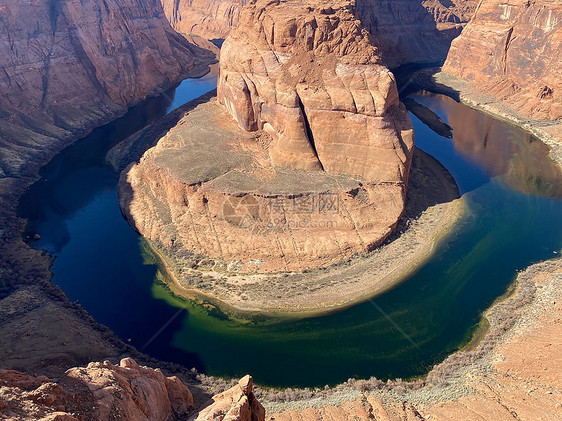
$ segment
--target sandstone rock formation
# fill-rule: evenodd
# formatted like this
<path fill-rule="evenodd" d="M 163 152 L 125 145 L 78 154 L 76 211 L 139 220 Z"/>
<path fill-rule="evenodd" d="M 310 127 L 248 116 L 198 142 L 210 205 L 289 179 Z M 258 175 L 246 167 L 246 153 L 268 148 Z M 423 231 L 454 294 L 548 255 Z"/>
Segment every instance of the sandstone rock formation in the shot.
<path fill-rule="evenodd" d="M 226 391 L 213 397 L 208 406 L 194 413 L 193 397 L 188 388 L 176 377 L 166 377 L 160 370 L 139 366 L 132 358 L 123 358 L 118 366 L 107 361 L 100 363 L 94 362 L 85 367 L 70 368 L 61 379 L 51 380 L 44 376 L 31 376 L 11 370 L 0 370 L 0 418 L 13 420 L 106 421 L 118 419 L 126 421 L 166 421 L 178 419 L 198 421 L 262 421 L 265 417 L 265 411 L 252 392 L 252 378 L 246 375 L 237 385 Z"/>
<path fill-rule="evenodd" d="M 237 385 L 222 393 L 215 395 L 208 406 L 191 417 L 188 421 L 263 421 L 265 418 L 265 409 L 256 398 L 253 393 L 253 382 L 251 376 L 247 375 L 241 379 Z"/>
<path fill-rule="evenodd" d="M 291 2 L 270 3 L 260 1 L 244 7 L 239 26 L 225 41 L 221 54 L 218 99 L 223 109 L 211 104 L 200 105 L 187 116 L 135 165 L 123 174 L 120 185 L 121 208 L 139 232 L 171 252 L 187 253 L 212 258 L 210 266 L 231 272 L 266 272 L 289 271 L 328 265 L 373 248 L 389 235 L 403 211 L 406 187 L 413 149 L 413 127 L 399 98 L 393 75 L 383 65 L 367 33 L 350 11 L 350 2 L 338 1 L 304 4 Z M 226 114 L 232 115 L 239 128 Z"/>
<path fill-rule="evenodd" d="M 392 67 L 407 63 L 429 63 L 443 61 L 446 57 L 451 41 L 460 34 L 462 29 L 470 19 L 478 2 L 477 0 L 356 0 L 349 3 L 355 16 L 359 18 L 364 26 L 371 34 L 374 42 L 381 54 L 385 65 Z M 178 31 L 184 33 L 193 33 L 210 39 L 217 38 L 225 38 L 231 30 L 237 27 L 242 7 L 248 0 L 230 0 L 226 1 L 206 0 L 161 0 L 167 17 L 173 27 Z"/>
<path fill-rule="evenodd" d="M 0 5 L 0 90 L 3 94 L 0 99 L 0 177 L 15 176 L 33 159 L 48 157 L 51 151 L 61 149 L 64 140 L 86 129 L 91 128 L 124 111 L 129 106 L 154 91 L 168 86 L 193 67 L 195 48 L 171 28 L 164 15 L 159 0 L 91 0 L 79 1 L 71 0 L 22 2 L 17 0 L 7 0 Z"/>
<path fill-rule="evenodd" d="M 166 16 L 174 29 L 181 33 L 189 33 L 199 35 L 208 39 L 222 39 L 226 37 L 232 28 L 237 27 L 241 8 L 248 0 L 161 0 Z"/>
<path fill-rule="evenodd" d="M 392 68 L 405 63 L 430 63 L 439 62 L 445 59 L 452 40 L 460 34 L 462 29 L 470 19 L 478 3 L 478 0 L 356 0 L 355 5 L 357 15 L 366 29 L 370 31 L 374 43 L 379 50 L 386 65 Z"/>
<path fill-rule="evenodd" d="M 176 377 L 165 377 L 160 370 L 140 366 L 130 358 L 124 358 L 117 367 L 108 361 L 101 363 L 91 363 L 86 367 L 70 368 L 62 378 L 53 381 L 45 377 L 35 377 L 8 370 L 0 370 L 0 415 L 13 419 L 86 420 L 95 420 L 99 421 L 117 419 L 130 420 L 165 421 L 186 415 L 193 410 L 193 397 L 187 387 Z"/>
<path fill-rule="evenodd" d="M 269 152 L 274 165 L 310 170 L 324 170 L 329 173 L 351 175 L 379 182 L 399 182 L 407 178 L 408 161 L 413 142 L 411 125 L 399 101 L 394 77 L 380 62 L 380 58 L 367 33 L 349 9 L 350 2 L 338 1 L 306 5 L 290 2 L 249 4 L 242 13 L 239 28 L 231 33 L 222 48 L 218 89 L 218 99 L 244 130 L 262 129 L 272 137 Z"/>
<path fill-rule="evenodd" d="M 541 120 L 560 120 L 562 116 L 562 4 L 557 0 L 511 0 L 507 2 L 498 0 L 482 0 L 472 20 L 452 45 L 443 70 L 468 81 L 482 91 L 494 96 L 526 117 Z"/>

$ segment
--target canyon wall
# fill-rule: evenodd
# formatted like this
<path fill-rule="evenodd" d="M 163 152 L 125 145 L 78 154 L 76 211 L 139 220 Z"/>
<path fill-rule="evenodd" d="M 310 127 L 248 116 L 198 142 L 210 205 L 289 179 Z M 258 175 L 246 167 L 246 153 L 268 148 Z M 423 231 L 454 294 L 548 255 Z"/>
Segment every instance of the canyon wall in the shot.
<path fill-rule="evenodd" d="M 222 39 L 226 37 L 232 28 L 237 26 L 242 6 L 247 3 L 247 0 L 161 0 L 166 16 L 175 30 L 181 33 L 189 33 L 201 36 L 208 39 Z"/>
<path fill-rule="evenodd" d="M 3 0 L 0 5 L 0 148 L 0 324 L 2 331 L 0 358 L 4 367 L 16 368 L 40 367 L 48 373 L 91 360 L 119 354 L 124 347 L 109 331 L 101 329 L 80 307 L 71 304 L 59 288 L 51 283 L 51 257 L 26 245 L 22 238 L 23 221 L 17 218 L 16 210 L 20 196 L 38 174 L 39 167 L 47 162 L 58 152 L 89 130 L 125 112 L 131 104 L 141 100 L 148 94 L 170 87 L 195 66 L 199 69 L 198 60 L 211 60 L 201 51 L 189 44 L 171 28 L 158 0 Z"/>
<path fill-rule="evenodd" d="M 470 19 L 478 2 L 477 0 L 356 0 L 356 13 L 367 30 L 371 33 L 374 43 L 380 51 L 385 64 L 392 68 L 405 63 L 429 63 L 440 62 L 446 58 L 451 41 L 460 34 L 462 29 Z"/>
<path fill-rule="evenodd" d="M 507 2 L 498 0 L 482 0 L 472 20 L 458 38 L 454 40 L 443 70 L 462 79 L 469 81 L 474 87 L 497 98 L 526 117 L 541 120 L 560 120 L 562 116 L 562 3 L 558 0 L 511 0 Z"/>
<path fill-rule="evenodd" d="M 101 124 L 152 92 L 176 82 L 180 76 L 193 68 L 195 48 L 173 30 L 167 21 L 158 0 L 66 0 L 25 2 L 16 0 L 6 0 L 0 6 L 0 92 L 0 176 L 16 176 L 33 158 L 49 156 L 49 151 L 60 149 L 63 140 L 82 130 Z"/>
<path fill-rule="evenodd" d="M 375 182 L 401 182 L 407 180 L 410 152 L 413 145 L 413 129 L 399 100 L 395 81 L 391 72 L 381 64 L 381 59 L 368 34 L 350 11 L 352 2 L 344 1 L 298 3 L 284 2 L 269 4 L 259 1 L 245 6 L 241 17 L 239 27 L 230 34 L 222 47 L 218 88 L 218 100 L 243 129 L 250 131 L 263 130 L 273 138 L 268 152 L 274 165 L 307 170 L 323 170 L 329 173 L 356 176 Z"/>

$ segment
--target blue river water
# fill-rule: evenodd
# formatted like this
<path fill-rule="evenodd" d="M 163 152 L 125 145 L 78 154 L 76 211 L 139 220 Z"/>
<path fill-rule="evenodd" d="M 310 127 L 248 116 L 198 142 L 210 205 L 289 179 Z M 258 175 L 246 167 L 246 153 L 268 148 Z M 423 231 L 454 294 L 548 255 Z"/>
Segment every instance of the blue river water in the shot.
<path fill-rule="evenodd" d="M 95 319 L 111 328 L 117 335 L 152 356 L 196 368 L 211 375 L 238 376 L 250 372 L 259 383 L 275 386 L 319 386 L 341 382 L 351 377 L 408 378 L 426 373 L 430 368 L 470 340 L 485 309 L 510 286 L 518 271 L 537 261 L 553 257 L 562 249 L 562 175 L 548 157 L 548 147 L 525 132 L 458 103 L 447 97 L 421 92 L 411 97 L 435 112 L 453 128 L 453 139 L 441 137 L 412 115 L 417 146 L 439 160 L 455 177 L 467 210 L 427 263 L 402 284 L 373 300 L 329 315 L 293 320 L 270 319 L 262 316 L 245 322 L 231 319 L 211 305 L 203 306 L 174 296 L 167 287 L 157 260 L 120 214 L 116 189 L 118 175 L 104 162 L 108 149 L 174 108 L 216 87 L 215 73 L 199 79 L 190 79 L 159 97 L 148 99 L 130 110 L 128 114 L 100 128 L 60 153 L 41 172 L 41 177 L 21 199 L 19 214 L 28 219 L 27 234 L 40 234 L 40 239 L 29 243 L 56 257 L 52 266 L 53 282 L 61 287 L 71 300 L 78 300 Z"/>

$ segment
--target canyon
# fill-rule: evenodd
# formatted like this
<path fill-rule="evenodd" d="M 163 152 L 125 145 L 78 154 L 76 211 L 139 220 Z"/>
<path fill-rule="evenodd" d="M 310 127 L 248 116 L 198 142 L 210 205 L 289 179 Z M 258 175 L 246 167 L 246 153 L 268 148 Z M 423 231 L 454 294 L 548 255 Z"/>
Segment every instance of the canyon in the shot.
<path fill-rule="evenodd" d="M 242 10 L 243 1 L 144 1 L 136 0 L 7 2 L 0 5 L 1 37 L 0 160 L 0 333 L 3 337 L 1 365 L 19 370 L 0 370 L 0 416 L 9 419 L 77 420 L 84 419 L 294 420 L 347 419 L 561 419 L 562 388 L 560 382 L 562 273 L 560 258 L 537 264 L 519 273 L 513 291 L 485 312 L 490 325 L 480 338 L 433 368 L 425 378 L 411 381 L 353 380 L 332 388 L 298 391 L 280 400 L 276 390 L 254 388 L 250 376 L 217 391 L 212 379 L 188 374 L 184 368 L 151 360 L 115 337 L 50 282 L 50 257 L 27 246 L 21 239 L 22 223 L 16 217 L 17 199 L 36 177 L 40 166 L 82 134 L 116 116 L 141 99 L 164 89 L 185 76 L 202 74 L 215 58 L 174 31 L 224 39 L 218 92 L 188 111 L 161 140 L 121 174 L 120 204 L 132 225 L 170 257 L 183 257 L 190 278 L 196 268 L 221 279 L 228 273 L 255 275 L 258 286 L 266 273 L 324 267 L 372 250 L 389 236 L 405 212 L 409 188 L 424 183 L 425 173 L 412 164 L 417 160 L 432 168 L 430 189 L 447 189 L 446 202 L 432 207 L 432 218 L 446 226 L 457 220 L 443 215 L 459 212 L 458 191 L 443 181 L 448 174 L 423 154 L 414 155 L 413 130 L 389 67 L 447 59 L 442 71 L 427 86 L 446 85 L 462 98 L 470 87 L 486 93 L 490 99 L 472 100 L 476 106 L 499 103 L 488 112 L 520 116 L 554 144 L 561 142 L 561 8 L 557 1 L 460 1 L 355 1 L 329 1 L 310 4 L 251 2 Z M 311 240 L 304 230 L 286 228 L 313 220 L 325 222 Z M 516 171 L 507 181 L 524 192 L 531 178 Z M 277 301 L 277 293 L 266 283 L 262 290 L 252 285 L 253 295 Z M 451 125 L 457 129 L 472 123 L 459 114 Z M 415 234 L 437 242 L 436 232 L 409 231 Z M 551 168 L 540 168 L 537 178 L 549 179 Z M 466 149 L 486 148 L 465 138 Z M 311 204 L 315 213 L 291 212 Z M 236 293 L 240 303 L 254 297 Z M 281 226 L 269 224 L 279 213 Z M 142 366 L 126 355 L 163 371 Z M 553 158 L 561 159 L 560 149 L 553 148 Z"/>
<path fill-rule="evenodd" d="M 4 182 L 21 174 L 32 163 L 68 144 L 68 139 L 101 124 L 122 113 L 131 105 L 150 94 L 167 88 L 201 63 L 211 60 L 211 55 L 189 43 L 171 28 L 158 1 L 126 1 L 101 3 L 97 1 L 50 1 L 31 2 L 7 1 L 0 8 L 1 33 L 0 52 L 2 57 L 0 87 L 3 94 L 0 103 L 0 173 Z"/>
<path fill-rule="evenodd" d="M 214 54 L 190 43 L 171 28 L 158 1 L 45 1 L 32 2 L 6 1 L 0 5 L 0 92 L 0 226 L 0 311 L 2 343 L 1 366 L 24 370 L 34 366 L 41 368 L 43 374 L 59 373 L 66 368 L 120 353 L 126 346 L 109 331 L 97 323 L 76 303 L 71 303 L 62 291 L 51 283 L 51 257 L 28 246 L 22 237 L 23 221 L 16 216 L 19 197 L 38 176 L 39 169 L 57 153 L 94 128 L 122 114 L 139 101 L 168 89 L 185 76 L 206 73 L 207 64 L 215 60 Z"/>

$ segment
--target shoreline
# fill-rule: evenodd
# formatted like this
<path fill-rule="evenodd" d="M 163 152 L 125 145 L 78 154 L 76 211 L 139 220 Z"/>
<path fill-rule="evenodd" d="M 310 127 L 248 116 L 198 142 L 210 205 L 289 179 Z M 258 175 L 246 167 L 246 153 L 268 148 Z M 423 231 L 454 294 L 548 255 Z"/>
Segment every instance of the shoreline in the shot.
<path fill-rule="evenodd" d="M 420 150 L 416 150 L 418 167 L 415 168 L 404 214 L 390 238 L 373 251 L 327 268 L 317 269 L 304 273 L 261 275 L 236 275 L 223 278 L 219 286 L 216 278 L 211 277 L 204 290 L 188 286 L 181 272 L 182 263 L 150 241 L 145 241 L 161 261 L 169 278 L 168 286 L 173 294 L 185 299 L 196 300 L 198 296 L 210 300 L 225 312 L 238 316 L 248 316 L 254 314 L 263 314 L 273 317 L 309 317 L 329 314 L 369 300 L 396 287 L 423 266 L 431 257 L 440 243 L 445 240 L 464 213 L 464 203 L 459 197 L 458 189 L 451 175 L 437 160 Z M 441 197 L 435 198 L 436 204 L 423 203 L 428 193 L 437 190 Z M 426 186 L 415 180 L 429 175 L 435 185 Z M 186 276 L 208 276 L 211 272 L 199 271 L 189 271 Z M 278 279 L 293 286 L 290 291 L 282 289 Z M 327 282 L 337 278 L 338 283 Z M 258 293 L 253 292 L 254 288 L 259 288 Z M 282 299 L 279 294 L 286 294 Z"/>
<path fill-rule="evenodd" d="M 528 358 L 548 367 L 548 361 L 543 360 L 540 355 L 525 356 L 518 347 L 526 347 L 528 354 L 536 345 L 526 337 L 535 334 L 533 330 L 549 330 L 560 337 L 562 330 L 556 322 L 562 308 L 558 303 L 562 294 L 562 258 L 558 257 L 533 264 L 517 274 L 509 290 L 495 301 L 482 315 L 489 325 L 477 343 L 470 342 L 464 347 L 452 353 L 443 361 L 432 368 L 426 375 L 414 380 L 406 381 L 396 380 L 381 382 L 374 378 L 363 380 L 352 379 L 327 390 L 315 390 L 314 397 L 308 397 L 306 389 L 295 390 L 295 396 L 289 400 L 280 399 L 273 390 L 259 390 L 259 398 L 266 408 L 269 419 L 283 420 L 286 413 L 312 413 L 335 407 L 339 408 L 351 405 L 365 406 L 369 408 L 384 408 L 389 415 L 408 414 L 408 409 L 413 409 L 426 419 L 427 415 L 437 414 L 447 405 L 449 411 L 458 411 L 470 404 L 474 405 L 484 400 L 490 400 L 489 404 L 501 406 L 501 400 L 512 400 L 508 393 L 516 393 L 526 397 L 530 390 L 544 389 L 538 398 L 556 402 L 557 397 L 562 396 L 562 391 L 549 384 L 548 380 L 541 380 L 533 377 L 527 378 L 518 373 L 510 374 L 510 370 L 526 372 L 527 366 L 518 364 Z M 499 392 L 503 389 L 491 389 L 490 382 L 497 386 L 497 382 L 508 382 L 510 390 L 502 397 Z M 559 342 L 555 348 L 539 352 L 551 352 L 553 356 L 562 346 Z M 556 342 L 555 337 L 549 339 L 553 346 Z"/>
<path fill-rule="evenodd" d="M 40 180 L 42 168 L 50 162 L 61 152 L 90 134 L 94 129 L 108 124 L 126 114 L 131 108 L 176 86 L 191 75 L 199 77 L 208 72 L 207 62 L 199 60 L 192 70 L 179 76 L 174 82 L 157 87 L 146 96 L 128 107 L 105 114 L 103 119 L 87 121 L 54 144 L 46 144 L 41 156 L 25 157 L 30 160 L 21 172 L 0 178 L 0 207 L 1 211 L 0 246 L 0 299 L 2 303 L 0 310 L 0 333 L 4 338 L 0 351 L 2 368 L 9 368 L 28 373 L 37 372 L 55 378 L 69 367 L 87 364 L 91 361 L 117 357 L 121 355 L 132 355 L 139 360 L 155 365 L 156 360 L 141 353 L 125 342 L 112 331 L 95 319 L 76 301 L 71 301 L 60 287 L 52 283 L 52 270 L 53 257 L 25 242 L 24 237 L 26 222 L 17 212 L 21 197 L 30 186 Z"/>
<path fill-rule="evenodd" d="M 435 68 L 429 68 L 416 71 L 413 80 L 413 84 L 420 89 L 424 89 L 431 92 L 445 95 L 461 103 L 501 121 L 509 123 L 526 131 L 551 148 L 549 157 L 562 169 L 562 122 L 537 120 L 523 116 L 509 107 L 509 104 L 503 102 L 494 97 L 480 91 L 468 82 Z"/>

